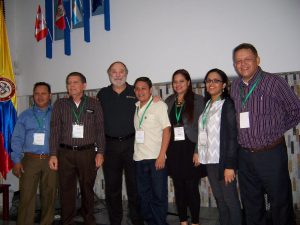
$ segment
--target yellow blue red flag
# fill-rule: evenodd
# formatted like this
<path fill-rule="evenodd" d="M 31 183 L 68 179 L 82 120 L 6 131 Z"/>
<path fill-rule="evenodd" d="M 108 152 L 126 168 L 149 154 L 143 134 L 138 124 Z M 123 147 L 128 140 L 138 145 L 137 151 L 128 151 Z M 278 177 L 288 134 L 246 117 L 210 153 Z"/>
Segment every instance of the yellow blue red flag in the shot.
<path fill-rule="evenodd" d="M 11 149 L 10 144 L 14 126 L 16 121 L 17 115 L 17 108 L 16 89 L 14 76 L 7 34 L 4 16 L 3 9 L 4 5 L 3 1 L 0 1 L 0 171 L 3 177 L 6 178 L 6 174 L 10 171 L 13 166 L 13 163 L 10 158 Z"/>

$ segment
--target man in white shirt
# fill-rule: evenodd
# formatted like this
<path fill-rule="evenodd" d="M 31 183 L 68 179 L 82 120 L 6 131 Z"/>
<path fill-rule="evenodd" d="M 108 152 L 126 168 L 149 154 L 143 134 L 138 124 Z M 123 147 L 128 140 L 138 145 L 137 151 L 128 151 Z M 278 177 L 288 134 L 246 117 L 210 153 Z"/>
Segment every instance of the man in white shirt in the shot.
<path fill-rule="evenodd" d="M 167 192 L 167 172 L 165 167 L 166 153 L 170 138 L 170 124 L 167 109 L 167 105 L 161 101 L 154 103 L 152 96 L 152 83 L 150 79 L 146 77 L 139 77 L 134 84 L 134 89 L 136 96 L 139 100 L 136 104 L 136 112 L 134 118 L 134 125 L 136 130 L 134 151 L 134 160 L 136 164 L 136 171 L 138 191 L 140 200 L 141 212 L 148 225 L 166 225 L 167 207 L 168 203 Z"/>

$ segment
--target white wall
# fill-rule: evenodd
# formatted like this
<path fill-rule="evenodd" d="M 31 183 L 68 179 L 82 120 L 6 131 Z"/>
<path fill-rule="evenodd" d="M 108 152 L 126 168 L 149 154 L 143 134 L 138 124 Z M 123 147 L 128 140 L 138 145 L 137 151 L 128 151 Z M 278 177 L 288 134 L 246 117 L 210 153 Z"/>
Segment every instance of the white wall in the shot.
<path fill-rule="evenodd" d="M 111 32 L 104 31 L 104 16 L 91 17 L 91 43 L 84 43 L 83 38 L 83 29 L 77 29 L 71 32 L 72 56 L 65 56 L 63 41 L 55 41 L 53 45 L 53 59 L 49 60 L 45 56 L 45 39 L 38 44 L 34 38 L 34 23 L 38 4 L 44 5 L 44 0 L 7 0 L 7 22 L 12 53 L 17 76 L 18 95 L 31 95 L 33 83 L 37 81 L 46 81 L 51 84 L 54 92 L 65 91 L 64 78 L 70 71 L 79 71 L 84 73 L 88 80 L 88 88 L 98 88 L 109 84 L 106 72 L 107 68 L 112 61 L 121 60 L 127 64 L 129 69 L 128 81 L 132 83 L 137 77 L 144 75 L 149 76 L 153 82 L 164 82 L 169 81 L 172 73 L 179 68 L 186 68 L 191 74 L 193 79 L 203 78 L 206 72 L 213 67 L 219 67 L 230 75 L 236 75 L 232 66 L 231 53 L 233 48 L 241 42 L 252 42 L 257 48 L 262 60 L 262 68 L 271 72 L 295 71 L 300 69 L 300 31 L 299 27 L 300 15 L 300 0 L 254 0 L 250 1 L 242 0 L 183 0 L 111 0 Z"/>

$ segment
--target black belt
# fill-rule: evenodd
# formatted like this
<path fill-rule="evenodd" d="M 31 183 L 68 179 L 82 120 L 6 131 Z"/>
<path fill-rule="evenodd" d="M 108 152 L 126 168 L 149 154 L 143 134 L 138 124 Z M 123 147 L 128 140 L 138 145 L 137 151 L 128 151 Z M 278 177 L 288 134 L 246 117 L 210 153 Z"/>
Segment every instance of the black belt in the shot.
<path fill-rule="evenodd" d="M 285 138 L 284 137 L 280 137 L 280 138 L 276 140 L 272 143 L 270 145 L 259 148 L 245 148 L 246 151 L 254 153 L 258 152 L 262 152 L 269 151 L 275 148 L 276 146 L 285 142 Z"/>
<path fill-rule="evenodd" d="M 131 134 L 124 136 L 114 137 L 107 135 L 105 135 L 107 139 L 115 140 L 122 141 L 127 140 L 135 136 L 135 133 L 131 133 Z"/>
<path fill-rule="evenodd" d="M 58 145 L 62 148 L 70 150 L 78 151 L 90 149 L 95 147 L 95 144 L 91 144 L 79 146 L 75 146 L 63 144 Z"/>

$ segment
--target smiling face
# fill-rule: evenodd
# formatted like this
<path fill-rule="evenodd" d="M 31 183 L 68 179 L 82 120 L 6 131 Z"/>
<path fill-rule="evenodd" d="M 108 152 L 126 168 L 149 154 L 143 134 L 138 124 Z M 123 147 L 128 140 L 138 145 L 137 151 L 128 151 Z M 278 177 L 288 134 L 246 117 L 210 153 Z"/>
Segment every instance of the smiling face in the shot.
<path fill-rule="evenodd" d="M 239 49 L 234 55 L 234 66 L 237 72 L 242 78 L 245 82 L 248 82 L 255 74 L 258 68 L 260 61 L 260 60 L 259 56 L 257 56 L 250 50 L 252 49 Z"/>
<path fill-rule="evenodd" d="M 125 85 L 127 76 L 127 71 L 125 67 L 122 63 L 116 62 L 111 67 L 108 72 L 109 72 L 109 77 L 110 81 L 113 85 L 117 87 L 121 87 Z"/>
<path fill-rule="evenodd" d="M 216 100 L 222 93 L 226 85 L 223 81 L 221 76 L 216 72 L 212 72 L 207 75 L 205 82 L 207 92 L 209 93 L 212 99 L 212 100 Z"/>
<path fill-rule="evenodd" d="M 142 107 L 145 103 L 147 103 L 150 98 L 152 94 L 152 90 L 146 82 L 142 81 L 139 81 L 135 83 L 134 93 L 135 91 L 136 96 L 140 102 L 140 106 Z"/>
<path fill-rule="evenodd" d="M 35 87 L 33 95 L 34 102 L 36 106 L 42 109 L 44 109 L 48 107 L 51 97 L 51 93 L 49 91 L 47 86 L 44 85 L 40 85 Z"/>
<path fill-rule="evenodd" d="M 183 74 L 179 73 L 177 74 L 173 77 L 172 85 L 174 90 L 178 96 L 179 95 L 184 95 L 187 91 L 190 84 L 190 81 L 187 80 Z"/>

